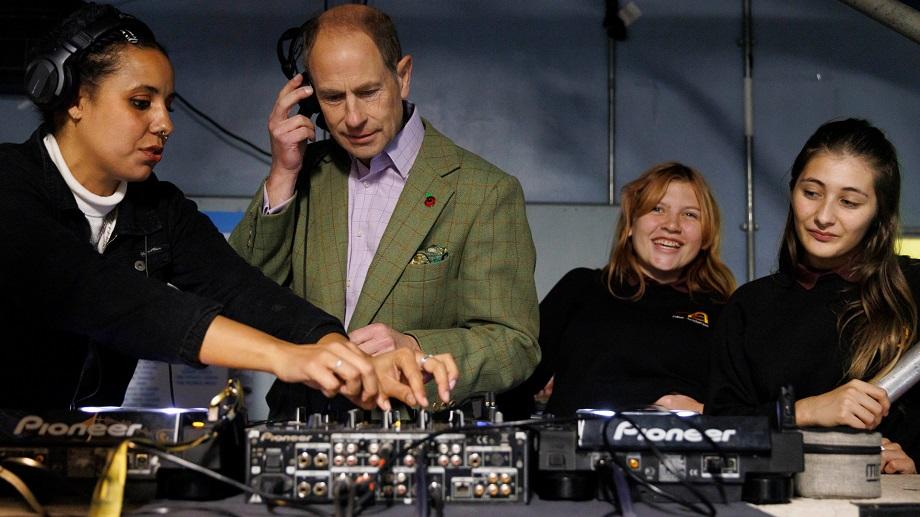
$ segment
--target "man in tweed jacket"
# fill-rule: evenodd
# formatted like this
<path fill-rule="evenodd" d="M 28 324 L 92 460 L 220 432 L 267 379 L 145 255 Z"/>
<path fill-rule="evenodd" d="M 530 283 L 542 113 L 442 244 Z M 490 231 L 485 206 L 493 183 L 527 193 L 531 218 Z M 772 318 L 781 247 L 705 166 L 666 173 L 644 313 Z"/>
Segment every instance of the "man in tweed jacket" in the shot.
<path fill-rule="evenodd" d="M 414 347 L 429 355 L 452 354 L 460 370 L 449 403 L 433 402 L 431 409 L 440 410 L 481 392 L 505 390 L 526 379 L 539 361 L 537 301 L 534 280 L 535 252 L 525 212 L 522 189 L 516 179 L 455 144 L 422 119 L 408 98 L 412 56 L 402 56 L 392 23 L 384 13 L 362 5 L 344 5 L 331 9 L 306 25 L 304 49 L 313 87 L 302 85 L 298 75 L 281 90 L 270 120 L 273 156 L 271 173 L 231 237 L 231 244 L 245 259 L 317 306 L 345 322 L 351 339 L 369 355 L 399 347 Z M 268 397 L 272 416 L 289 415 L 297 405 L 321 409 L 306 387 L 275 384 Z M 293 105 L 315 93 L 332 139 L 305 146 L 315 132 L 312 121 L 301 115 L 288 116 Z"/>

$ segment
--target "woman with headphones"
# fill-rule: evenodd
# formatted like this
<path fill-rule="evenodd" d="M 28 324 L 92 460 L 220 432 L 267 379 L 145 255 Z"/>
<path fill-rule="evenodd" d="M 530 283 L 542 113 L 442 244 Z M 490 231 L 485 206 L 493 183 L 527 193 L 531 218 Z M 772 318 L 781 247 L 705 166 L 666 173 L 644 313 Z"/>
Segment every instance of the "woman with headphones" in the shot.
<path fill-rule="evenodd" d="M 169 113 L 174 94 L 173 69 L 165 52 L 146 25 L 110 6 L 87 4 L 62 22 L 27 69 L 26 86 L 44 121 L 26 143 L 0 145 L 0 213 L 6 222 L 0 230 L 0 322 L 6 333 L 0 379 L 0 407 L 49 408 L 120 404 L 139 358 L 267 371 L 288 382 L 302 382 L 330 396 L 340 393 L 362 407 L 388 407 L 391 395 L 411 405 L 426 404 L 422 373 L 433 374 L 444 402 L 449 400 L 448 386 L 458 375 L 450 355 L 431 357 L 403 350 L 376 358 L 369 357 L 348 341 L 339 322 L 273 282 L 239 258 L 208 219 L 174 185 L 156 180 L 153 170 L 162 158 L 174 128 Z"/>

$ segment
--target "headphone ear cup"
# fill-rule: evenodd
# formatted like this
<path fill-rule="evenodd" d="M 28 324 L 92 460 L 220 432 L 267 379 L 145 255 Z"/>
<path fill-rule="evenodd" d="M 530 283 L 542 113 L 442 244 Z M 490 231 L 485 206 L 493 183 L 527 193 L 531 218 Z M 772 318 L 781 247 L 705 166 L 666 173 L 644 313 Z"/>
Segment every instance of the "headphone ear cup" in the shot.
<path fill-rule="evenodd" d="M 132 30 L 143 31 L 153 38 L 148 27 L 129 15 L 120 14 L 116 16 L 101 19 L 60 44 L 56 49 L 38 57 L 27 66 L 24 83 L 27 94 L 37 106 L 43 109 L 57 109 L 67 106 L 73 99 L 75 94 L 74 87 L 75 83 L 72 71 L 72 61 L 83 51 L 109 31 L 123 25 L 129 26 Z"/>
<path fill-rule="evenodd" d="M 47 106 L 53 99 L 58 83 L 58 73 L 57 69 L 51 61 L 44 57 L 31 61 L 26 70 L 25 79 L 25 89 L 31 100 L 37 105 L 41 107 Z"/>
<path fill-rule="evenodd" d="M 55 109 L 65 105 L 70 102 L 72 95 L 72 84 L 71 70 L 67 62 L 72 58 L 73 54 L 65 45 L 52 53 L 40 56 L 34 60 L 28 65 L 25 76 L 25 86 L 27 94 L 36 105 L 44 109 Z"/>

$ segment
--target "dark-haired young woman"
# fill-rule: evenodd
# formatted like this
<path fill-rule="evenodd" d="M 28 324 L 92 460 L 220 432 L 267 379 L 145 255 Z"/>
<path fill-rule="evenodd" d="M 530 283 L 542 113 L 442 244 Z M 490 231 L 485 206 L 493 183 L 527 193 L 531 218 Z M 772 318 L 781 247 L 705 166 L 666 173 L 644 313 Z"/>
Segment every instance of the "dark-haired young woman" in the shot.
<path fill-rule="evenodd" d="M 604 269 L 577 268 L 566 274 L 540 303 L 540 343 L 543 359 L 533 375 L 522 386 L 499 398 L 499 409 L 512 418 L 529 418 L 533 395 L 553 379 L 553 388 L 545 411 L 558 416 L 568 416 L 583 408 L 606 409 L 637 409 L 651 405 L 702 412 L 709 374 L 709 342 L 712 325 L 735 286 L 733 276 L 720 258 L 720 219 L 717 205 L 703 177 L 695 170 L 680 163 L 663 163 L 651 168 L 621 189 L 621 210 L 609 263 Z"/>
<path fill-rule="evenodd" d="M 900 173 L 895 149 L 881 131 L 863 120 L 851 119 L 824 124 L 809 138 L 793 164 L 790 185 L 790 208 L 779 257 L 779 272 L 740 287 L 724 310 L 718 327 L 710 396 L 705 411 L 715 414 L 752 414 L 775 415 L 775 403 L 783 385 L 792 384 L 796 397 L 796 419 L 798 426 L 840 426 L 879 431 L 886 437 L 882 472 L 917 472 L 911 459 L 920 449 L 916 389 L 892 406 L 885 391 L 869 382 L 888 371 L 917 338 L 917 297 L 920 293 L 920 262 L 894 255 L 899 218 Z"/>
<path fill-rule="evenodd" d="M 0 325 L 4 330 L 0 384 L 0 408 L 65 408 L 83 405 L 119 405 L 139 358 L 260 370 L 322 390 L 328 396 L 342 394 L 364 407 L 386 404 L 391 394 L 411 404 L 425 403 L 421 369 L 434 373 L 446 402 L 448 381 L 457 374 L 450 356 L 425 359 L 404 353 L 381 360 L 370 358 L 346 340 L 341 323 L 272 282 L 238 258 L 209 220 L 174 185 L 158 181 L 153 172 L 174 129 L 169 113 L 174 94 L 173 71 L 169 59 L 145 24 L 108 6 L 88 4 L 64 20 L 37 56 L 37 67 L 65 57 L 64 47 L 78 50 L 65 61 L 72 84 L 55 95 L 42 87 L 41 70 L 33 66 L 27 74 L 29 89 L 45 120 L 26 143 L 0 145 L 0 243 Z M 93 43 L 81 50 L 82 42 L 95 36 Z"/>

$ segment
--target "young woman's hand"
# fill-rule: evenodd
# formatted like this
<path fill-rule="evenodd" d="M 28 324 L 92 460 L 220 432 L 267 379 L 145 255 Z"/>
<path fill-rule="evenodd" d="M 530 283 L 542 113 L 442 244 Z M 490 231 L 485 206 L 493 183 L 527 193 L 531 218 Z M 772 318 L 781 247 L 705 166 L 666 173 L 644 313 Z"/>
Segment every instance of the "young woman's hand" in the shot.
<path fill-rule="evenodd" d="M 669 410 L 687 410 L 699 413 L 703 412 L 704 405 L 695 399 L 685 395 L 674 393 L 660 397 L 654 404 Z"/>
<path fill-rule="evenodd" d="M 798 400 L 795 405 L 796 415 L 796 423 L 800 426 L 815 426 L 830 427 L 844 424 L 853 428 L 870 430 L 876 428 L 888 413 L 890 406 L 887 394 L 884 389 L 860 380 L 854 379 L 826 393 Z"/>
<path fill-rule="evenodd" d="M 207 329 L 199 353 L 199 361 L 205 364 L 231 368 L 257 370 L 274 374 L 283 381 L 291 383 L 301 383 L 321 391 L 327 397 L 342 394 L 357 405 L 366 409 L 373 407 L 379 393 L 379 386 L 376 373 L 367 356 L 343 335 L 338 333 L 330 333 L 320 338 L 316 344 L 297 345 L 273 337 L 265 333 L 222 316 L 217 316 Z"/>
<path fill-rule="evenodd" d="M 368 357 L 342 335 L 338 334 L 328 334 L 312 345 L 290 346 L 282 347 L 283 352 L 276 355 L 273 370 L 276 376 L 284 382 L 302 383 L 320 391 L 328 398 L 340 394 L 362 408 L 369 409 L 374 406 L 379 394 L 379 384 L 376 372 Z"/>
<path fill-rule="evenodd" d="M 441 400 L 446 403 L 450 401 L 450 391 L 455 386 L 459 373 L 457 366 L 450 354 L 429 355 L 407 348 L 399 348 L 370 358 L 375 370 L 380 387 L 377 403 L 382 409 L 390 409 L 389 398 L 394 397 L 410 406 L 428 406 L 429 402 L 425 394 L 425 374 L 429 374 L 435 380 Z"/>
<path fill-rule="evenodd" d="M 883 437 L 882 440 L 882 455 L 881 453 L 882 465 L 881 472 L 887 474 L 917 474 L 917 470 L 914 462 L 903 450 L 899 444 L 891 441 Z"/>

